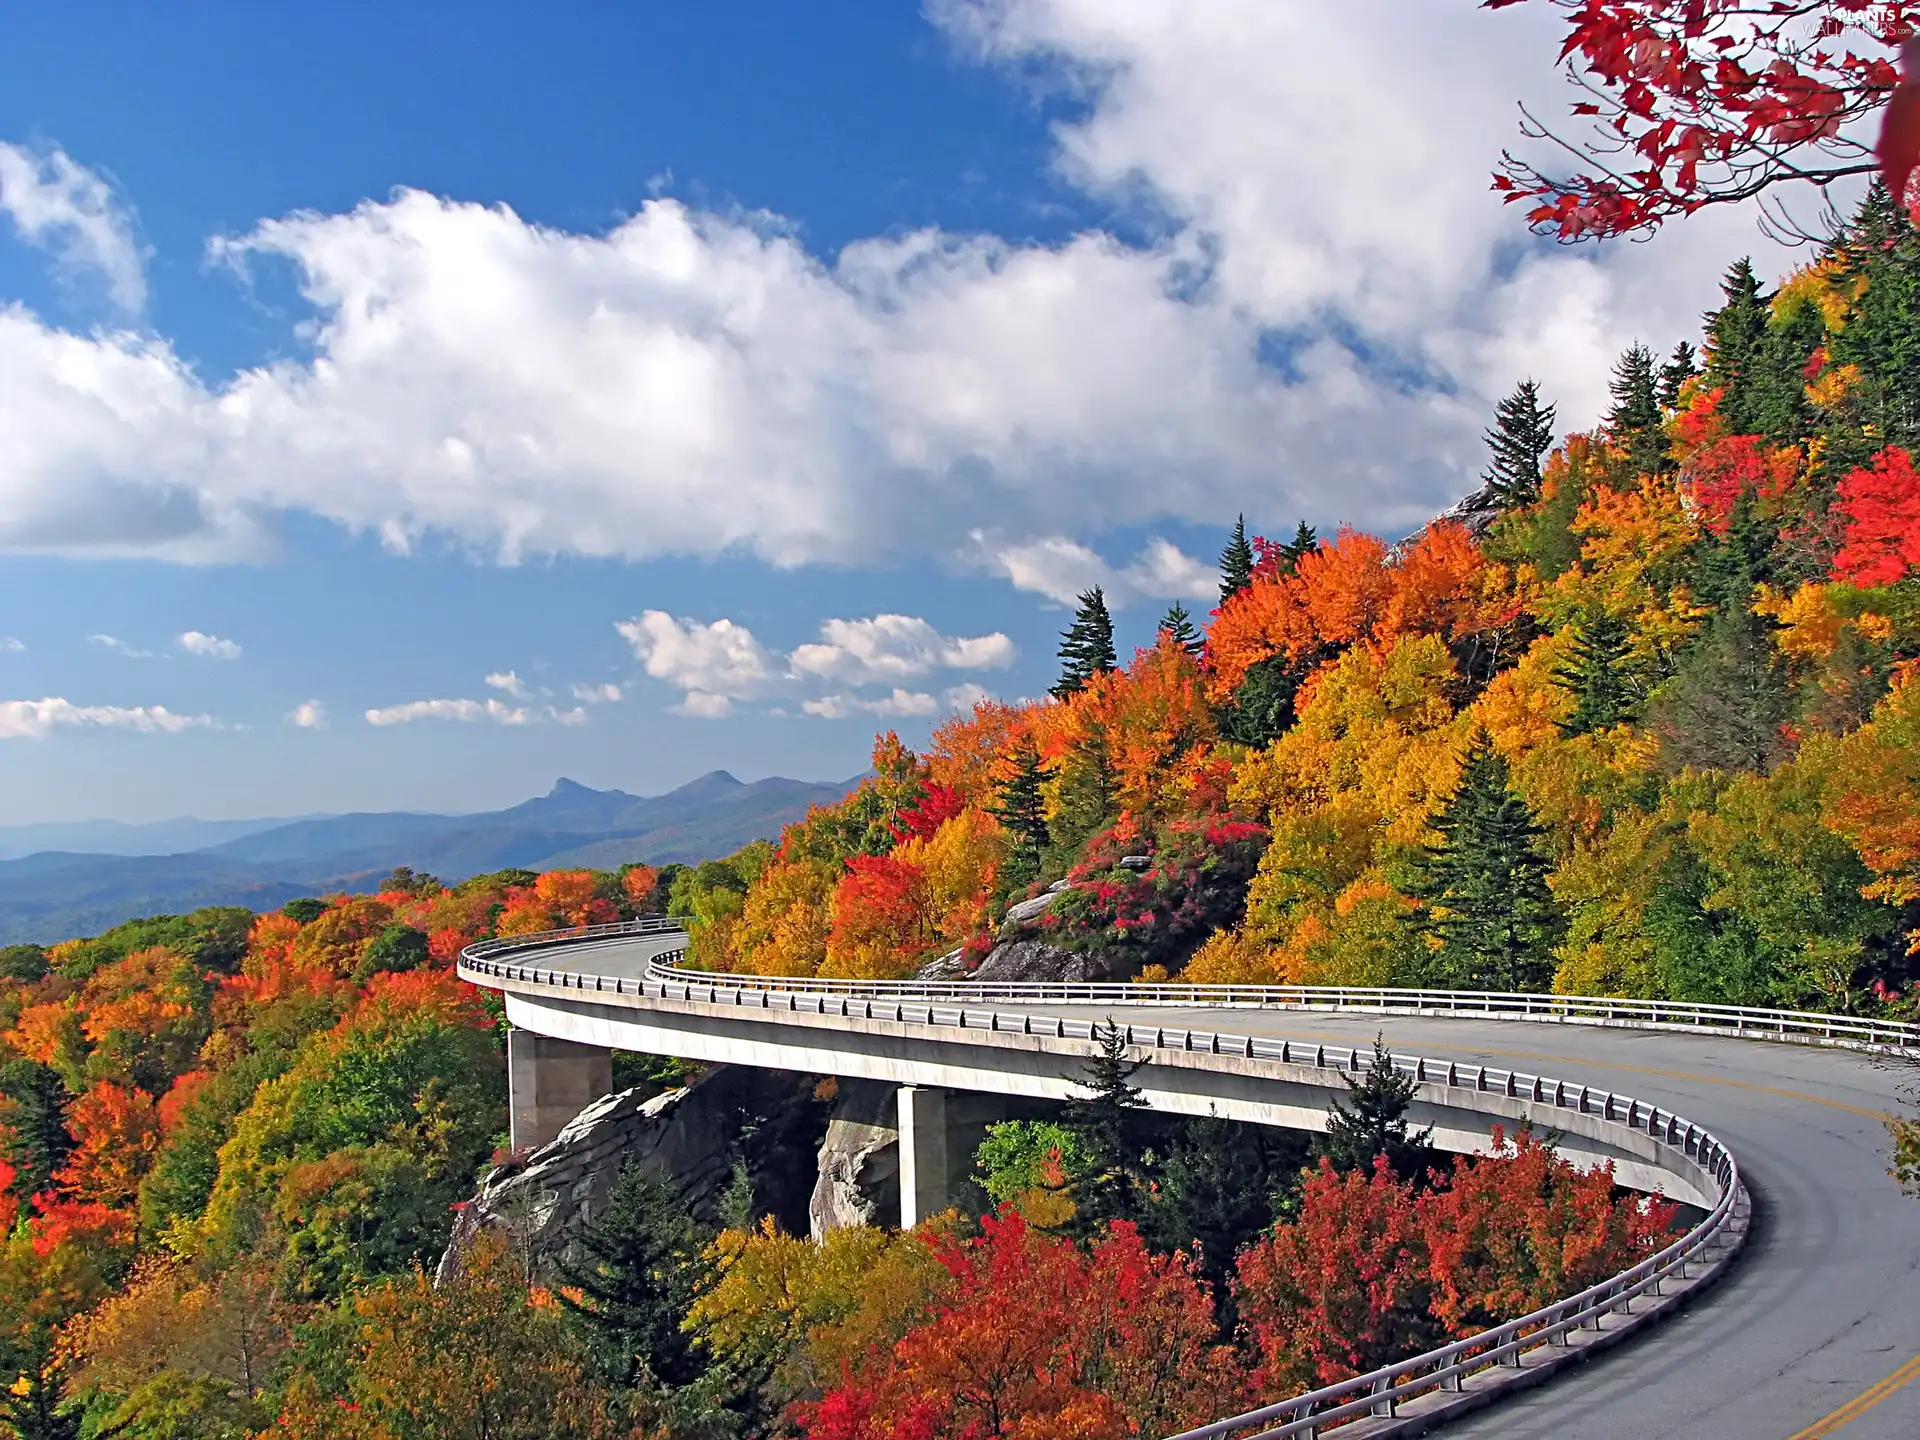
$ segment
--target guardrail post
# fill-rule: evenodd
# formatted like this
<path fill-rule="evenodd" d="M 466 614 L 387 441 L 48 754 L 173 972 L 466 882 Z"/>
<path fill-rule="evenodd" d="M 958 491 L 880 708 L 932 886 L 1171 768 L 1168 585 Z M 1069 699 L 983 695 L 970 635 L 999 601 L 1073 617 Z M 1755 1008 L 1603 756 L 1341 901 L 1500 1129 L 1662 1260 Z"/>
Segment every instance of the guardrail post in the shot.
<path fill-rule="evenodd" d="M 1375 1400 L 1370 1410 L 1370 1414 L 1377 1417 L 1393 1417 L 1396 1412 L 1395 1400 L 1386 1392 L 1391 1391 L 1393 1383 L 1392 1375 L 1382 1377 L 1374 1382 L 1372 1392 L 1375 1396 L 1382 1397 Z"/>

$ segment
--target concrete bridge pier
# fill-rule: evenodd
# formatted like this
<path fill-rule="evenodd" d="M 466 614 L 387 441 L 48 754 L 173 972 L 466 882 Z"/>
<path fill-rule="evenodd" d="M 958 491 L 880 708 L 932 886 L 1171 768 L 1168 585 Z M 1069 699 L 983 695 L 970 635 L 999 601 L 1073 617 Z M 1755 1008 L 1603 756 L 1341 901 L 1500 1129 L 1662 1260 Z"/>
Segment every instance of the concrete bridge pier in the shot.
<path fill-rule="evenodd" d="M 612 1091 L 612 1050 L 607 1047 L 581 1043 L 516 1028 L 509 1031 L 507 1047 L 511 1145 L 517 1150 L 534 1150 L 552 1141 L 581 1110 Z"/>
<path fill-rule="evenodd" d="M 988 1203 L 974 1180 L 974 1157 L 989 1125 L 1008 1118 L 1009 1106 L 1005 1096 L 908 1085 L 897 1091 L 901 1228 L 909 1228 L 953 1205 L 976 1207 L 969 1213 L 981 1213 Z"/>

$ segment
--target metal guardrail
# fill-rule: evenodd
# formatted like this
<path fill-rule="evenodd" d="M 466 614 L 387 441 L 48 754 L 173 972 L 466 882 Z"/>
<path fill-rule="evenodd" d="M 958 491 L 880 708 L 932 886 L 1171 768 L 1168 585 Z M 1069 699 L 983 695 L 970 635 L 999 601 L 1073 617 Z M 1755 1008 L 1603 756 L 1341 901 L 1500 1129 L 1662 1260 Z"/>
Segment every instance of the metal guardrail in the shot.
<path fill-rule="evenodd" d="M 1815 1012 L 1709 1004 L 1514 992 L 1459 991 L 1381 987 L 1208 985 L 1127 982 L 1111 983 L 985 982 L 968 980 L 884 981 L 686 972 L 688 978 L 808 994 L 894 995 L 971 1000 L 1005 999 L 1031 1003 L 1286 1009 L 1512 1018 L 1549 1022 L 1726 1033 L 1745 1038 L 1810 1041 L 1868 1048 L 1920 1049 L 1920 1024 Z M 682 928 L 676 917 L 646 917 L 637 921 L 481 942 L 464 952 L 477 957 L 586 939 L 611 939 L 657 934 Z"/>
<path fill-rule="evenodd" d="M 1516 1071 L 1394 1055 L 1393 1064 L 1417 1082 L 1496 1094 L 1603 1118 L 1671 1148 L 1712 1176 L 1720 1194 L 1716 1205 L 1686 1235 L 1622 1273 L 1556 1303 L 1420 1355 L 1172 1437 L 1176 1440 L 1207 1440 L 1232 1434 L 1247 1440 L 1316 1437 L 1321 1428 L 1364 1417 L 1393 1415 L 1399 1403 L 1432 1391 L 1459 1391 L 1466 1376 L 1494 1365 L 1520 1366 L 1523 1353 L 1568 1343 L 1574 1330 L 1599 1329 L 1604 1316 L 1629 1313 L 1634 1300 L 1659 1295 L 1663 1284 L 1688 1278 L 1690 1266 L 1716 1263 L 1743 1239 L 1746 1198 L 1736 1160 L 1706 1128 L 1631 1097 Z M 1194 996 L 1230 987 L 1018 985 L 836 981 L 795 984 L 768 977 L 681 971 L 669 962 L 684 957 L 684 947 L 649 958 L 645 977 L 634 978 L 511 964 L 497 957 L 570 943 L 672 933 L 679 926 L 651 919 L 638 925 L 600 926 L 480 943 L 462 952 L 461 968 L 475 976 L 597 993 L 633 994 L 739 1007 L 1089 1040 L 1105 1032 L 1100 1021 L 930 1004 L 940 998 L 1054 1000 L 1090 998 L 1139 1004 L 1140 989 L 1181 992 L 1181 999 L 1157 1003 L 1206 1004 Z M 1371 1053 L 1355 1048 L 1129 1023 L 1121 1028 L 1129 1046 L 1262 1059 L 1353 1074 L 1364 1070 Z M 1420 1013 L 1482 1014 L 1478 1006 L 1431 1004 L 1451 992 L 1417 992 L 1430 1000 Z M 1308 987 L 1260 987 L 1263 993 L 1314 994 Z M 1473 1000 L 1566 999 L 1475 994 Z M 1340 995 L 1379 995 L 1393 992 L 1341 990 Z M 1680 1007 L 1711 1012 L 1727 1007 Z"/>

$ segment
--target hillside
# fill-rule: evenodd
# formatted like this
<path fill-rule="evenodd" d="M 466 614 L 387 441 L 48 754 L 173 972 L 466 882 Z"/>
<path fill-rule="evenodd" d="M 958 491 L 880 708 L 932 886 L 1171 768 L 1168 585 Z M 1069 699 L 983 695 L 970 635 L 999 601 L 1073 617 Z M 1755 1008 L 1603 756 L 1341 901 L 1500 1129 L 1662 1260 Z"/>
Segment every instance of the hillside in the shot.
<path fill-rule="evenodd" d="M 593 790 L 563 777 L 548 794 L 499 811 L 460 816 L 398 812 L 349 814 L 279 822 L 172 822 L 160 827 L 123 827 L 122 843 L 192 832 L 187 827 L 214 824 L 242 829 L 201 848 L 164 854 L 42 852 L 0 861 L 0 944 L 53 941 L 100 931 L 135 916 L 234 905 L 270 910 L 299 895 L 370 891 L 384 875 L 401 866 L 454 881 L 505 869 L 616 868 L 634 862 L 658 864 L 695 862 L 733 851 L 755 839 L 770 838 L 815 805 L 837 802 L 854 782 L 822 784 L 773 777 L 749 783 L 717 770 L 658 797 L 641 797 L 617 790 Z"/>

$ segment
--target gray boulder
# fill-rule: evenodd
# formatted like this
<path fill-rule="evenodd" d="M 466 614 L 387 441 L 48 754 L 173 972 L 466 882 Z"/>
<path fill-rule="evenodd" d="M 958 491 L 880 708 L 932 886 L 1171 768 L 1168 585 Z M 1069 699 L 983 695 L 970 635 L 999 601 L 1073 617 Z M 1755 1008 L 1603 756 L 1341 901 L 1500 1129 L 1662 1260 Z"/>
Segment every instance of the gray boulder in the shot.
<path fill-rule="evenodd" d="M 1009 941 L 998 945 L 983 961 L 972 977 L 975 981 L 1008 983 L 1017 982 L 1076 983 L 1109 979 L 1110 971 L 1102 957 L 1065 949 L 1040 940 L 1027 939 Z"/>
<path fill-rule="evenodd" d="M 623 1164 L 668 1182 L 696 1217 L 709 1224 L 717 1220 L 717 1201 L 732 1179 L 736 1155 L 745 1162 L 758 1212 L 774 1214 L 790 1232 L 806 1222 L 816 1151 L 827 1122 L 829 1106 L 815 1097 L 817 1077 L 721 1065 L 705 1072 L 689 1086 L 654 1095 L 637 1089 L 606 1096 L 583 1109 L 553 1141 L 520 1161 L 497 1166 L 461 1211 L 438 1271 L 443 1280 L 457 1274 L 463 1251 L 483 1229 L 503 1231 L 535 1273 L 545 1274 L 579 1229 L 599 1217 Z"/>
<path fill-rule="evenodd" d="M 817 1242 L 831 1229 L 857 1225 L 896 1225 L 900 1217 L 899 1166 L 896 1087 L 883 1082 L 843 1078 L 837 1080 L 837 1094 L 818 1157 L 817 1178 L 809 1206 L 809 1233 Z"/>
<path fill-rule="evenodd" d="M 1063 891 L 1050 890 L 1030 899 L 1022 901 L 1008 907 L 1003 917 L 1002 934 L 1007 933 L 1035 920 L 1052 908 Z"/>

